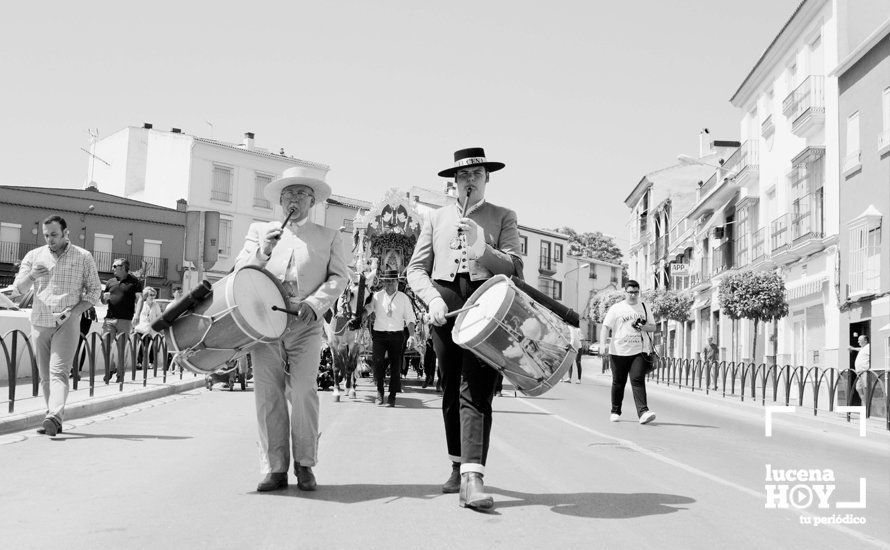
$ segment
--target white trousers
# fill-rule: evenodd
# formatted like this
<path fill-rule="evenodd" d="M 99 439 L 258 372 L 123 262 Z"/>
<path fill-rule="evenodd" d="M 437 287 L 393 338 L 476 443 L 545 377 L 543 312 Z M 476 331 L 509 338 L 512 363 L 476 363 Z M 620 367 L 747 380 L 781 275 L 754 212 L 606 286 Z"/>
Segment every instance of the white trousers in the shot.
<path fill-rule="evenodd" d="M 250 351 L 254 372 L 254 390 L 259 434 L 260 474 L 289 472 L 291 458 L 302 466 L 314 466 L 317 462 L 319 415 L 319 401 L 316 391 L 322 339 L 322 325 L 320 321 L 308 324 L 293 320 L 279 343 L 257 345 Z M 284 371 L 287 364 L 289 372 Z"/>
<path fill-rule="evenodd" d="M 31 327 L 32 343 L 34 347 L 42 391 L 47 407 L 47 416 L 62 422 L 69 389 L 69 374 L 71 370 L 79 337 L 79 317 L 69 319 L 59 327 Z"/>

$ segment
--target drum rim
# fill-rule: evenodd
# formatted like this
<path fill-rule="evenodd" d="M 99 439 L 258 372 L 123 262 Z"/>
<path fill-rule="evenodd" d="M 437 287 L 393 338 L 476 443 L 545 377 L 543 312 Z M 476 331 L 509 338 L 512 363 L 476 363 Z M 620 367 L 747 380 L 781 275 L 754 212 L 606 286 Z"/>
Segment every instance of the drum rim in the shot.
<path fill-rule="evenodd" d="M 465 311 L 459 314 L 452 329 L 452 340 L 458 345 L 467 349 L 472 349 L 482 341 L 486 340 L 494 331 L 498 325 L 496 321 L 502 320 L 505 314 L 509 309 L 510 305 L 514 302 L 518 289 L 506 275 L 499 274 L 490 278 L 474 291 L 462 307 L 468 307 L 472 305 L 491 287 L 502 282 L 507 283 L 507 299 L 503 301 L 486 326 L 474 336 L 464 342 L 458 342 L 456 336 L 456 330 L 463 321 L 469 312 Z"/>
<path fill-rule="evenodd" d="M 279 340 L 287 329 L 288 322 L 285 322 L 285 327 L 281 334 L 271 337 L 260 333 L 251 326 L 237 308 L 231 311 L 232 318 L 238 327 L 243 332 L 253 338 L 257 342 L 262 342 L 267 343 Z M 270 271 L 258 266 L 247 265 L 233 272 L 232 276 L 245 269 L 251 269 L 259 271 L 265 274 L 274 284 L 281 296 L 284 306 L 287 307 L 288 301 L 288 296 L 281 283 Z M 235 277 L 233 276 L 226 281 L 225 288 L 226 299 L 229 304 L 237 305 L 234 294 L 234 283 Z"/>

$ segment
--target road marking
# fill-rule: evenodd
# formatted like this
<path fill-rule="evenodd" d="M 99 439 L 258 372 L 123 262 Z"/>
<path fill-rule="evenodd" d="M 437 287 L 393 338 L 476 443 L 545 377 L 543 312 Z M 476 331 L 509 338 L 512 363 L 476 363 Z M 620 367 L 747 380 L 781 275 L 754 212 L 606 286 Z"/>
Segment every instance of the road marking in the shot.
<path fill-rule="evenodd" d="M 716 475 L 706 472 L 695 467 L 649 450 L 631 441 L 617 437 L 595 430 L 552 412 L 520 396 L 517 401 L 548 415 L 564 423 L 601 438 L 612 440 L 621 444 L 648 457 L 680 469 L 692 474 L 731 488 L 758 499 L 762 502 L 766 497 L 765 493 L 758 492 Z M 837 524 L 823 524 L 822 527 L 828 527 L 880 548 L 890 548 L 890 543 L 859 532 L 853 529 Z M 813 519 L 813 515 L 801 510 L 789 510 L 789 512 Z"/>

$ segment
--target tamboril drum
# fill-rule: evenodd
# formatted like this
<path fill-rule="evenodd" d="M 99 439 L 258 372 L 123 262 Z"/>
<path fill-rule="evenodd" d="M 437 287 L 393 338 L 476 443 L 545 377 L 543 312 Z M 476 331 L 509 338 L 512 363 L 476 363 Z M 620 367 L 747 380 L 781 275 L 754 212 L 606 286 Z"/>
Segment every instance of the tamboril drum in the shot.
<path fill-rule="evenodd" d="M 187 313 L 179 317 L 165 332 L 167 342 L 176 354 L 173 360 L 194 372 L 208 374 L 224 367 L 226 363 L 243 355 L 255 344 L 275 342 L 283 335 L 288 322 L 287 313 L 272 310 L 272 306 L 286 308 L 286 295 L 279 281 L 267 271 L 257 267 L 247 266 L 222 278 L 212 285 L 212 293 Z"/>
<path fill-rule="evenodd" d="M 572 328 L 555 314 L 538 303 L 517 287 L 505 275 L 496 275 L 484 283 L 472 294 L 457 318 L 452 333 L 452 341 L 472 352 L 489 365 L 498 370 L 526 396 L 539 396 L 559 382 L 575 360 L 577 351 Z"/>

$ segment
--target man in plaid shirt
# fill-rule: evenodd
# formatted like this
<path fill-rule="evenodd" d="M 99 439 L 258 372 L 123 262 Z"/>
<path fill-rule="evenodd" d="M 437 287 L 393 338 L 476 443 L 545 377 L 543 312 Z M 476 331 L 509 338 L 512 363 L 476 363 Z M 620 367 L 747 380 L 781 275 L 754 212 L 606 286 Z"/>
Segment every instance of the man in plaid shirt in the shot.
<path fill-rule="evenodd" d="M 94 259 L 89 252 L 70 243 L 66 221 L 61 216 L 53 215 L 43 221 L 43 234 L 47 245 L 29 251 L 22 261 L 13 285 L 22 294 L 34 285 L 34 300 L 30 319 L 32 324 L 31 341 L 36 353 L 39 374 L 43 393 L 47 406 L 47 416 L 38 432 L 54 436 L 62 431 L 62 420 L 69 387 L 68 374 L 71 369 L 79 337 L 79 320 L 82 314 L 99 301 L 101 285 Z"/>

